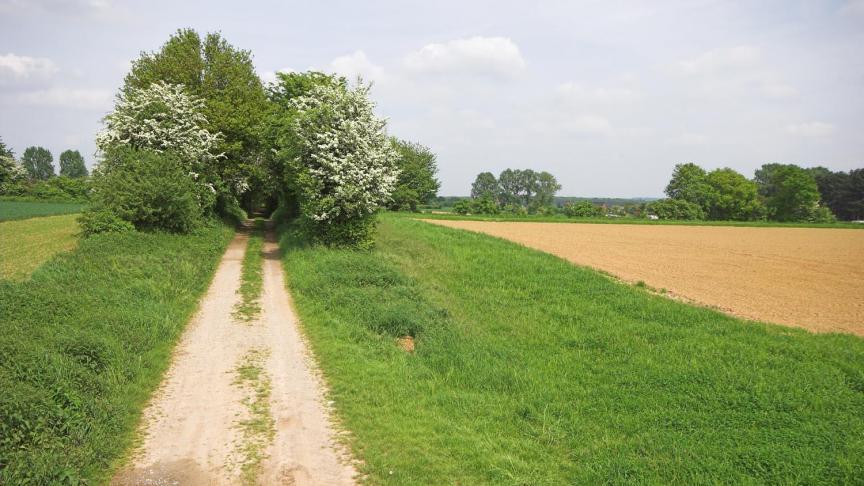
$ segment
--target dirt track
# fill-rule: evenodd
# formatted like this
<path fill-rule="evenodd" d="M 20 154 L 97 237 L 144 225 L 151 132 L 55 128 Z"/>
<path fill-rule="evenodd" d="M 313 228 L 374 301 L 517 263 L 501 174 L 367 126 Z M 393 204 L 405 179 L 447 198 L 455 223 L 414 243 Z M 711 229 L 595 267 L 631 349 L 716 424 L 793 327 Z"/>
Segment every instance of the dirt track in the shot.
<path fill-rule="evenodd" d="M 346 451 L 337 445 L 323 398 L 323 387 L 297 326 L 297 321 L 285 287 L 277 245 L 270 237 L 264 244 L 263 286 L 260 318 L 249 325 L 232 319 L 232 311 L 238 299 L 241 268 L 247 237 L 239 234 L 230 244 L 198 312 L 184 333 L 165 381 L 146 409 L 142 426 L 143 442 L 133 458 L 132 464 L 114 479 L 113 484 L 132 485 L 223 485 L 247 483 L 299 485 L 332 485 L 353 484 L 354 471 Z M 250 460 L 254 461 L 254 474 L 249 474 Z"/>
<path fill-rule="evenodd" d="M 837 331 L 864 335 L 864 231 L 839 229 L 728 227 L 651 225 L 537 223 L 424 220 L 430 223 L 486 233 L 554 254 L 575 263 L 603 270 L 630 282 L 642 281 L 658 290 L 664 288 L 681 297 L 746 318 L 801 327 L 819 332 Z"/>

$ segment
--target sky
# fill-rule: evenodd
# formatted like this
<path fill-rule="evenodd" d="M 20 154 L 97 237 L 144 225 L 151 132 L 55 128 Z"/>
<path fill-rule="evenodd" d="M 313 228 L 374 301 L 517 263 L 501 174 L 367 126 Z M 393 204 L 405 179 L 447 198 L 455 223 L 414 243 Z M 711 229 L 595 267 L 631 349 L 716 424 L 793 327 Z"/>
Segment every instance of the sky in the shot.
<path fill-rule="evenodd" d="M 232 45 L 252 51 L 257 72 L 267 82 L 279 71 L 313 69 L 371 80 L 378 113 L 388 119 L 389 134 L 428 146 L 437 154 L 442 195 L 467 195 L 478 172 L 520 168 L 550 171 L 562 185 L 560 196 L 660 197 L 676 162 L 695 162 L 708 169 L 730 167 L 749 177 L 763 163 L 778 162 L 845 170 L 864 167 L 864 0 L 662 1 L 293 1 L 224 1 L 0 0 L 0 137 L 20 155 L 28 145 L 46 146 L 56 157 L 65 149 L 79 149 L 91 167 L 95 162 L 95 137 L 132 60 L 142 51 L 157 50 L 177 28 L 191 27 L 201 32 L 220 31 Z"/>

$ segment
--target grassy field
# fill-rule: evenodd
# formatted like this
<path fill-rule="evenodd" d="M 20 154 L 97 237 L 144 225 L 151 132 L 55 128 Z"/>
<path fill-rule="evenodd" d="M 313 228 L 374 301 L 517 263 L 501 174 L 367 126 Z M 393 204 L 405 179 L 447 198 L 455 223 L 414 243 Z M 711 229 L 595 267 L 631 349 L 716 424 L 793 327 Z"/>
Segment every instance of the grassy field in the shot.
<path fill-rule="evenodd" d="M 75 251 L 58 255 L 35 271 L 31 279 L 22 282 L 0 281 L 0 466 L 0 484 L 97 484 L 105 482 L 132 441 L 140 411 L 162 377 L 173 346 L 205 290 L 220 257 L 233 232 L 225 227 L 213 227 L 191 236 L 136 233 L 98 236 L 81 242 Z"/>
<path fill-rule="evenodd" d="M 544 216 L 540 215 L 517 216 L 503 215 L 461 215 L 454 213 L 409 213 L 393 213 L 401 217 L 431 219 L 481 221 L 518 222 L 547 222 L 570 223 L 613 224 L 666 225 L 728 226 L 743 227 L 776 227 L 799 228 L 839 228 L 864 229 L 864 224 L 846 222 L 824 223 L 788 223 L 772 221 L 690 221 L 668 220 L 653 220 L 638 218 L 570 218 L 563 215 Z"/>
<path fill-rule="evenodd" d="M 68 214 L 80 212 L 86 205 L 81 203 L 51 202 L 20 201 L 0 200 L 0 221 L 23 219 L 44 216 Z"/>
<path fill-rule="evenodd" d="M 33 270 L 59 252 L 71 250 L 77 243 L 77 234 L 79 230 L 75 215 L 62 215 L 14 221 L 0 222 L 0 279 L 21 280 L 28 277 Z"/>
<path fill-rule="evenodd" d="M 798 330 L 743 321 L 660 297 L 548 255 L 483 235 L 438 227 L 400 217 L 383 217 L 375 250 L 371 253 L 307 247 L 289 228 L 281 236 L 289 282 L 304 327 L 330 388 L 338 416 L 351 434 L 350 443 L 372 484 L 461 484 L 734 483 L 854 483 L 864 476 L 864 340 L 846 335 L 815 335 Z M 395 344 L 400 335 L 415 336 L 416 351 L 408 354 Z"/>

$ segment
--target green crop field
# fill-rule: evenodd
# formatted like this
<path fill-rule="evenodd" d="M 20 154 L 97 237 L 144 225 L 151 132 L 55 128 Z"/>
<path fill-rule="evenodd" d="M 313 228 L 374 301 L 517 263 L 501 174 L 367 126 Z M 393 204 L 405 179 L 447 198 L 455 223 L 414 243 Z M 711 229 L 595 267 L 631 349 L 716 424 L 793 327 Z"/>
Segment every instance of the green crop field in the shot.
<path fill-rule="evenodd" d="M 38 269 L 28 281 L 16 282 L 0 280 L 0 452 L 0 484 L 99 484 L 108 480 L 114 468 L 130 447 L 140 411 L 161 379 L 173 347 L 208 284 L 232 231 L 222 227 L 213 227 L 188 236 L 134 232 L 122 235 L 103 235 L 82 241 L 76 250 L 58 255 Z"/>
<path fill-rule="evenodd" d="M 0 200 L 0 221 L 23 219 L 44 216 L 67 214 L 76 213 L 80 212 L 86 205 L 81 203 L 51 202 L 22 201 L 10 200 Z"/>
<path fill-rule="evenodd" d="M 851 335 L 815 335 L 801 330 L 744 321 L 661 297 L 548 255 L 488 236 L 433 226 L 406 218 L 387 216 L 380 223 L 375 251 L 367 252 L 305 246 L 290 227 L 283 231 L 284 264 L 302 323 L 329 386 L 337 415 L 350 434 L 348 441 L 372 484 L 607 484 L 614 483 L 679 484 L 751 483 L 848 484 L 864 478 L 864 340 Z M 417 349 L 409 354 L 397 345 L 398 337 L 413 335 Z"/>
<path fill-rule="evenodd" d="M 76 215 L 61 215 L 12 221 L 0 222 L 0 279 L 20 280 L 29 276 L 31 272 L 54 255 L 62 251 L 67 251 L 75 247 L 77 240 L 78 226 L 76 222 Z"/>

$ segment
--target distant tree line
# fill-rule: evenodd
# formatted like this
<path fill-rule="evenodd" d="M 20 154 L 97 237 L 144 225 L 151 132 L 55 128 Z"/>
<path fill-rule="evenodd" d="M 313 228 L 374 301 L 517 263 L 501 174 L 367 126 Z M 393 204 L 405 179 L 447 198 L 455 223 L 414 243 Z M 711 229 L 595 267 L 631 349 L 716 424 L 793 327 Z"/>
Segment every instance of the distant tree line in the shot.
<path fill-rule="evenodd" d="M 19 160 L 15 158 L 15 154 L 0 138 L 0 196 L 58 200 L 85 200 L 88 196 L 90 185 L 85 160 L 78 150 L 67 150 L 61 153 L 59 160 L 59 177 L 56 172 L 51 152 L 44 147 L 34 146 L 26 148 Z"/>
<path fill-rule="evenodd" d="M 555 195 L 561 188 L 555 177 L 547 172 L 539 172 L 529 169 L 522 170 L 506 169 L 499 174 L 498 179 L 490 172 L 479 173 L 471 187 L 471 200 L 463 200 L 456 203 L 453 208 L 455 212 L 463 214 L 496 214 L 501 212 L 515 214 L 531 214 L 554 211 L 553 206 Z"/>

